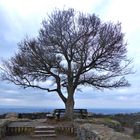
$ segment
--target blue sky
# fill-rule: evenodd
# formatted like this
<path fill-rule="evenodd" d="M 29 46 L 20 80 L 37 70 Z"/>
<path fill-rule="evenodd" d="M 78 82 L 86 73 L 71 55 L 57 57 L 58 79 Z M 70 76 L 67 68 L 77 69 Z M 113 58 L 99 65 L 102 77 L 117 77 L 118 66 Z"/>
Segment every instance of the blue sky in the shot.
<path fill-rule="evenodd" d="M 128 43 L 127 50 L 128 48 L 128 57 L 134 59 L 133 66 L 136 73 L 127 77 L 131 84 L 131 87 L 111 90 L 98 91 L 94 89 L 90 88 L 83 88 L 82 92 L 77 92 L 75 95 L 75 107 L 92 108 L 140 108 L 140 85 L 140 77 L 139 79 L 140 71 L 140 48 L 139 44 L 140 36 L 140 15 L 139 17 L 140 10 L 139 6 L 140 2 L 139 0 L 90 0 L 39 0 L 0 0 L 0 59 L 7 59 L 15 54 L 18 48 L 17 43 L 19 42 L 27 35 L 31 37 L 35 37 L 37 35 L 38 31 L 41 26 L 41 22 L 43 18 L 47 17 L 47 14 L 51 13 L 56 7 L 61 9 L 65 8 L 73 8 L 79 11 L 90 13 L 94 13 L 100 17 L 104 21 L 112 21 L 116 24 L 119 20 L 122 24 L 122 30 L 125 34 L 125 39 Z M 62 101 L 53 93 L 49 93 L 36 89 L 32 89 L 30 88 L 26 90 L 16 86 L 11 83 L 0 81 L 0 105 L 5 105 L 12 106 L 14 105 L 19 106 L 52 107 L 63 107 Z M 1 60 L 0 63 L 1 66 Z"/>

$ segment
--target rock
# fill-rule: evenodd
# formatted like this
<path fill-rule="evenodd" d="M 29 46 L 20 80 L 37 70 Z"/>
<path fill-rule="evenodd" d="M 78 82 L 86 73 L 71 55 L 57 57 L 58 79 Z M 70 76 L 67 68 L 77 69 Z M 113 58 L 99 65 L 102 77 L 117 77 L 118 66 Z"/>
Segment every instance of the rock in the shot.
<path fill-rule="evenodd" d="M 104 124 L 96 125 L 98 124 L 93 124 L 85 123 L 87 124 L 80 125 L 77 129 L 77 140 L 134 140 L 133 138 L 129 136 L 122 133 L 117 132 L 116 133 L 113 129 L 103 125 Z"/>
<path fill-rule="evenodd" d="M 123 131 L 123 126 L 122 128 L 121 123 L 115 120 L 109 119 L 110 118 L 105 118 L 103 124 L 106 125 L 111 128 L 114 129 L 114 130 L 119 132 Z"/>
<path fill-rule="evenodd" d="M 86 123 L 97 124 L 103 124 L 115 130 L 116 131 L 120 132 L 123 131 L 123 126 L 122 128 L 121 123 L 115 120 L 108 118 L 93 118 L 89 119 L 77 119 L 73 120 L 76 122 L 74 123 L 82 124 Z"/>
<path fill-rule="evenodd" d="M 134 135 L 140 135 L 140 122 L 136 122 L 134 125 L 133 132 Z"/>
<path fill-rule="evenodd" d="M 18 119 L 18 114 L 16 113 L 8 113 L 7 115 L 6 113 L 5 119 L 15 120 Z"/>

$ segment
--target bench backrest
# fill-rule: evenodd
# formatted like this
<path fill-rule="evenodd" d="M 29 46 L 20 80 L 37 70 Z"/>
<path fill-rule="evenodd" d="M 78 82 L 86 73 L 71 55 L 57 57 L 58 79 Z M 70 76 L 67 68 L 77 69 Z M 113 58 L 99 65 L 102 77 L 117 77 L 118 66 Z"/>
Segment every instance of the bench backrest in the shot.
<path fill-rule="evenodd" d="M 74 115 L 80 115 L 82 117 L 87 117 L 88 111 L 87 113 L 87 109 L 74 109 Z M 60 116 L 65 114 L 66 110 L 64 109 L 55 109 L 53 112 L 54 117 L 55 116 L 59 116 L 60 118 Z"/>

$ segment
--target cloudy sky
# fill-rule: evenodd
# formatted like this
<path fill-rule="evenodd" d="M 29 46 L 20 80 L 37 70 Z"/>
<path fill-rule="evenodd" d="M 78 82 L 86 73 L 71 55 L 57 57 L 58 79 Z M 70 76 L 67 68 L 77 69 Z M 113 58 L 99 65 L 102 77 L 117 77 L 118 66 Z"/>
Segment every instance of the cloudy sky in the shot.
<path fill-rule="evenodd" d="M 127 50 L 128 48 L 128 57 L 134 59 L 133 66 L 136 73 L 127 77 L 131 83 L 131 87 L 111 90 L 97 91 L 91 88 L 85 88 L 79 93 L 75 94 L 76 107 L 91 108 L 140 108 L 140 85 L 140 77 L 139 79 L 140 71 L 140 48 L 139 44 L 140 36 L 140 7 L 139 9 L 140 1 L 138 0 L 0 0 L 0 59 L 7 59 L 15 54 L 18 48 L 17 43 L 21 41 L 26 35 L 33 37 L 37 35 L 38 31 L 41 26 L 41 22 L 44 17 L 56 8 L 62 9 L 73 8 L 79 11 L 87 13 L 94 13 L 100 17 L 104 21 L 112 21 L 116 24 L 119 20 L 122 24 L 122 30 L 125 34 L 125 39 L 128 43 Z M 16 86 L 10 83 L 0 81 L 0 105 L 17 106 L 22 106 L 63 107 L 63 104 L 59 98 L 53 93 L 48 93 L 40 90 L 34 89 L 23 89 Z M 0 63 L 1 66 L 1 60 Z"/>

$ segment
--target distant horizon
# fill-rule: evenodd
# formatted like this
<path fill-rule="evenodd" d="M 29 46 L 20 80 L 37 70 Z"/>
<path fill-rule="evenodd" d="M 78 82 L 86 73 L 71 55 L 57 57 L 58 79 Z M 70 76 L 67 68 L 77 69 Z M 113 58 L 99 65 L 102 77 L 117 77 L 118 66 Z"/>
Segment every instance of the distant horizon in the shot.
<path fill-rule="evenodd" d="M 65 110 L 65 107 L 54 107 L 40 106 L 22 106 L 18 105 L 20 106 L 14 105 L 0 105 L 0 108 L 5 108 L 3 107 L 10 108 L 41 108 L 45 109 L 43 108 L 50 109 L 57 109 L 55 108 L 63 109 L 64 108 Z M 122 108 L 118 107 L 91 107 L 93 108 L 89 107 L 88 108 L 86 107 L 75 107 L 75 109 L 78 108 L 91 109 L 121 109 L 119 110 L 124 109 L 131 109 L 129 110 L 134 109 L 140 109 L 140 107 L 130 107 L 132 108 L 128 107 L 120 107 Z"/>
<path fill-rule="evenodd" d="M 17 114 L 22 113 L 42 113 L 53 112 L 54 110 L 55 109 L 65 109 L 63 108 L 58 108 L 58 107 L 56 108 L 57 107 L 52 108 L 46 107 L 39 107 L 23 106 L 1 106 L 0 104 L 0 115 L 10 113 L 19 113 Z M 140 108 L 74 108 L 77 109 L 87 109 L 88 112 L 98 114 L 110 115 L 113 114 L 127 114 L 140 113 Z"/>

